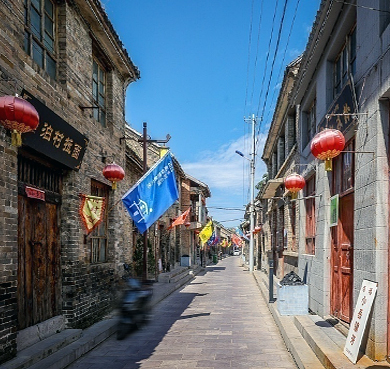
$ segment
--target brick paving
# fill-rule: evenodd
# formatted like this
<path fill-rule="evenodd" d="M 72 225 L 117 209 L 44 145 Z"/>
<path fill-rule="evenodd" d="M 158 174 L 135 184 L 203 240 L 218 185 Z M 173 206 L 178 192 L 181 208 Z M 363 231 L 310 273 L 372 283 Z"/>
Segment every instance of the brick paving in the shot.
<path fill-rule="evenodd" d="M 214 266 L 207 267 L 205 272 L 200 274 L 183 288 L 173 293 L 154 308 L 152 321 L 137 331 L 130 333 L 123 341 L 117 341 L 114 335 L 89 353 L 68 367 L 70 369 L 104 369 L 173 368 L 183 369 L 188 368 L 217 369 L 221 368 L 270 369 L 288 369 L 297 367 L 286 347 L 253 277 L 239 265 L 239 260 L 237 256 L 224 259 Z"/>

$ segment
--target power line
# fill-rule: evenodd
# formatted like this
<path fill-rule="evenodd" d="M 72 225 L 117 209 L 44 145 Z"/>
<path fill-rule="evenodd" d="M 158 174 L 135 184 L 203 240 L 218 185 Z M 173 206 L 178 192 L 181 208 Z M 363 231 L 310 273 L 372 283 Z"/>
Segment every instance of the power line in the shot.
<path fill-rule="evenodd" d="M 249 84 L 249 79 L 250 59 L 251 49 L 252 29 L 253 22 L 254 4 L 254 0 L 252 0 L 251 12 L 250 25 L 249 35 L 248 48 L 248 52 L 247 71 L 247 76 L 246 87 L 245 96 L 244 113 L 247 105 L 248 86 Z"/>
<path fill-rule="evenodd" d="M 268 95 L 273 73 L 273 70 L 276 58 L 277 53 L 279 48 L 280 40 L 284 22 L 285 16 L 288 0 L 285 0 L 282 16 L 278 33 L 278 36 L 275 48 L 269 79 L 266 93 L 263 105 L 263 108 L 261 116 L 263 116 L 264 115 L 265 107 L 267 103 Z M 259 103 L 260 105 L 260 100 Z"/>

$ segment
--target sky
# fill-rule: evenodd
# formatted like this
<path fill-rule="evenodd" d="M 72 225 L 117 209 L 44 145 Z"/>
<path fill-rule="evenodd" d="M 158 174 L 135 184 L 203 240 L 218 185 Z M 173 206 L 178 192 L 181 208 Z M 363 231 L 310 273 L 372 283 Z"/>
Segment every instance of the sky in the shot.
<path fill-rule="evenodd" d="M 142 133 L 142 124 L 146 121 L 149 136 L 153 139 L 164 140 L 168 134 L 172 137 L 167 144 L 185 172 L 208 185 L 212 195 L 207 200 L 209 215 L 226 227 L 237 227 L 243 220 L 245 207 L 250 201 L 250 183 L 251 127 L 253 116 L 256 122 L 255 183 L 259 182 L 267 169 L 261 158 L 264 145 L 286 66 L 304 51 L 321 0 L 100 0 L 114 28 L 133 62 L 139 69 L 141 78 L 128 86 L 126 97 L 126 120 L 131 127 Z M 244 153 L 245 158 L 235 154 L 236 149 Z"/>

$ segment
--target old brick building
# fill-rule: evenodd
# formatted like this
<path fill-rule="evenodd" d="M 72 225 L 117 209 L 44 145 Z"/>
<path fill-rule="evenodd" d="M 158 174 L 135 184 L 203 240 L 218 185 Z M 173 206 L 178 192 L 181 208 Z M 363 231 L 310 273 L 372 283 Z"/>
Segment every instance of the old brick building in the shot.
<path fill-rule="evenodd" d="M 111 189 L 111 183 L 103 177 L 102 170 L 106 164 L 113 161 L 125 168 L 125 143 L 120 139 L 125 135 L 124 100 L 126 87 L 139 77 L 139 73 L 126 52 L 98 0 L 16 0 L 0 2 L 1 23 L 0 28 L 0 83 L 1 95 L 21 95 L 33 104 L 40 116 L 40 123 L 35 133 L 23 134 L 23 145 L 19 148 L 12 146 L 9 132 L 0 126 L 0 253 L 1 257 L 0 276 L 0 363 L 12 357 L 25 340 L 21 338 L 39 324 L 47 322 L 56 330 L 66 327 L 85 327 L 100 319 L 111 306 L 115 298 L 116 258 L 116 251 L 124 241 L 122 211 L 115 205 L 126 188 Z M 99 195 L 108 198 L 107 208 L 111 209 L 103 223 L 88 236 L 83 228 L 78 212 L 80 201 L 79 194 Z"/>

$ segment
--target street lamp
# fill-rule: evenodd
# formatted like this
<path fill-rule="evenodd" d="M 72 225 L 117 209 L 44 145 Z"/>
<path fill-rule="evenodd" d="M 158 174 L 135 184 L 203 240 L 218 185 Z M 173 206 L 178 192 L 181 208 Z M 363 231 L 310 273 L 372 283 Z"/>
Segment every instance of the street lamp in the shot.
<path fill-rule="evenodd" d="M 254 206 L 254 199 L 255 177 L 255 127 L 256 121 L 253 114 L 251 121 L 252 123 L 252 148 L 251 159 L 245 157 L 243 153 L 237 150 L 235 151 L 236 153 L 250 162 L 251 174 L 251 190 L 250 211 L 250 227 L 249 260 L 249 272 L 253 274 L 254 268 L 254 211 L 255 213 Z"/>

